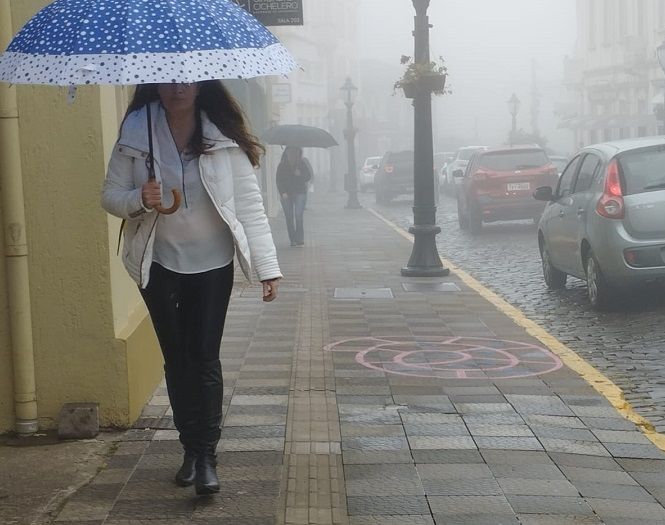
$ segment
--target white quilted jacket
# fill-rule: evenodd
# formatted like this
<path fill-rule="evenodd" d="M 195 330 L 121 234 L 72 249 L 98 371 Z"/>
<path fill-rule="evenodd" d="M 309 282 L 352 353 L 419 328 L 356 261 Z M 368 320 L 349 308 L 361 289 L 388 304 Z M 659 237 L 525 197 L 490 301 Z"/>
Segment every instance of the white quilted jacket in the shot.
<path fill-rule="evenodd" d="M 251 280 L 252 266 L 261 281 L 281 277 L 272 235 L 264 209 L 261 193 L 253 168 L 246 155 L 235 142 L 221 134 L 217 127 L 203 114 L 202 119 L 204 140 L 213 144 L 208 153 L 199 157 L 200 172 L 203 184 L 223 220 L 227 223 L 233 235 L 238 261 L 247 279 Z M 131 277 L 143 288 L 147 287 L 152 260 L 155 228 L 158 215 L 155 211 L 146 212 L 142 205 L 141 188 L 148 178 L 146 159 L 148 155 L 148 138 L 146 112 L 144 108 L 128 116 L 111 157 L 102 193 L 102 206 L 109 213 L 126 220 L 122 255 L 124 264 Z M 160 161 L 159 146 L 155 141 L 154 148 L 156 178 L 160 180 Z M 163 108 L 157 103 L 152 104 L 153 121 L 159 122 Z M 168 194 L 165 199 L 165 207 L 172 199 Z"/>

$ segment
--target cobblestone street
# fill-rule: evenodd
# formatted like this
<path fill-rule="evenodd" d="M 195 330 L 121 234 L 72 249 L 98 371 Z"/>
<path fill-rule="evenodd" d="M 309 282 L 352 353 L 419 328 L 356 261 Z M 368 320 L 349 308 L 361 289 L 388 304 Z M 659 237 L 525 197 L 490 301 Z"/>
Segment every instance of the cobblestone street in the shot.
<path fill-rule="evenodd" d="M 535 227 L 531 222 L 521 222 L 485 224 L 481 235 L 474 237 L 461 231 L 457 223 L 456 201 L 442 194 L 438 212 L 438 223 L 443 231 L 437 238 L 440 255 L 458 265 L 509 302 L 603 372 L 626 393 L 626 398 L 637 411 L 652 422 L 658 431 L 665 432 L 665 329 L 662 322 L 665 311 L 665 297 L 662 289 L 638 290 L 614 311 L 605 313 L 594 312 L 587 301 L 585 282 L 569 277 L 567 290 L 557 292 L 547 291 L 543 280 Z M 413 224 L 411 201 L 401 198 L 386 206 L 377 206 L 371 193 L 362 195 L 364 205 L 377 209 L 380 213 L 406 229 Z M 405 254 L 403 264 L 407 262 L 409 254 Z"/>

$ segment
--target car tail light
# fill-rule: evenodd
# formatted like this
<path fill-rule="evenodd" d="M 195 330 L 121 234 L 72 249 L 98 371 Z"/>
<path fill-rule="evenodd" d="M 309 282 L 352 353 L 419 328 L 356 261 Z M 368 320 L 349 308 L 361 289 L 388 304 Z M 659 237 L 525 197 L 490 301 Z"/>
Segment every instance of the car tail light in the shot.
<path fill-rule="evenodd" d="M 394 172 L 394 166 L 390 165 L 385 165 L 384 168 L 385 173 L 389 173 L 389 174 Z"/>
<path fill-rule="evenodd" d="M 596 211 L 600 216 L 611 219 L 623 219 L 625 214 L 624 202 L 623 197 L 620 178 L 618 161 L 614 158 L 610 163 L 607 169 L 605 180 L 603 193 L 596 206 Z"/>

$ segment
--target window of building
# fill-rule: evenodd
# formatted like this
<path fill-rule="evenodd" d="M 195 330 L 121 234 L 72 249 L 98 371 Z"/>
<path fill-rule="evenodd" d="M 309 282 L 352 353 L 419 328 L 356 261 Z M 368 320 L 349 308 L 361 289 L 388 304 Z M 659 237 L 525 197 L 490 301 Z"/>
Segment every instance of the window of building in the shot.
<path fill-rule="evenodd" d="M 611 141 L 612 139 L 612 129 L 609 128 L 605 128 L 603 131 L 603 141 Z"/>
<path fill-rule="evenodd" d="M 594 129 L 589 132 L 590 142 L 592 144 L 594 144 L 598 142 L 598 130 Z"/>
<path fill-rule="evenodd" d="M 625 37 L 628 33 L 628 15 L 627 8 L 628 2 L 621 0 L 618 2 L 619 6 L 618 32 L 620 37 Z"/>
<path fill-rule="evenodd" d="M 638 128 L 638 137 L 643 137 L 648 136 L 647 127 L 645 126 L 641 126 L 639 127 Z"/>
<path fill-rule="evenodd" d="M 644 0 L 640 0 L 636 2 L 637 30 L 637 35 L 643 36 L 645 32 L 645 17 L 646 13 L 645 4 Z"/>
<path fill-rule="evenodd" d="M 630 129 L 625 127 L 619 129 L 619 138 L 622 139 L 626 139 L 630 137 Z"/>

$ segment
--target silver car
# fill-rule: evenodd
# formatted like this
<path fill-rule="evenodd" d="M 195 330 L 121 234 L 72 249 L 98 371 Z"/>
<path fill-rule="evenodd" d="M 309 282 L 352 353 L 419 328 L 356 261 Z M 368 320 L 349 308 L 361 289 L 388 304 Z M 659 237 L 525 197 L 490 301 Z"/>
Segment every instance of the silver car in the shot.
<path fill-rule="evenodd" d="M 604 143 L 584 148 L 573 158 L 561 175 L 557 188 L 543 187 L 537 189 L 533 197 L 549 202 L 538 225 L 538 238 L 545 282 L 549 289 L 564 289 L 568 274 L 586 280 L 589 300 L 595 309 L 605 309 L 612 306 L 617 293 L 635 284 L 665 279 L 665 137 L 652 137 Z"/>

